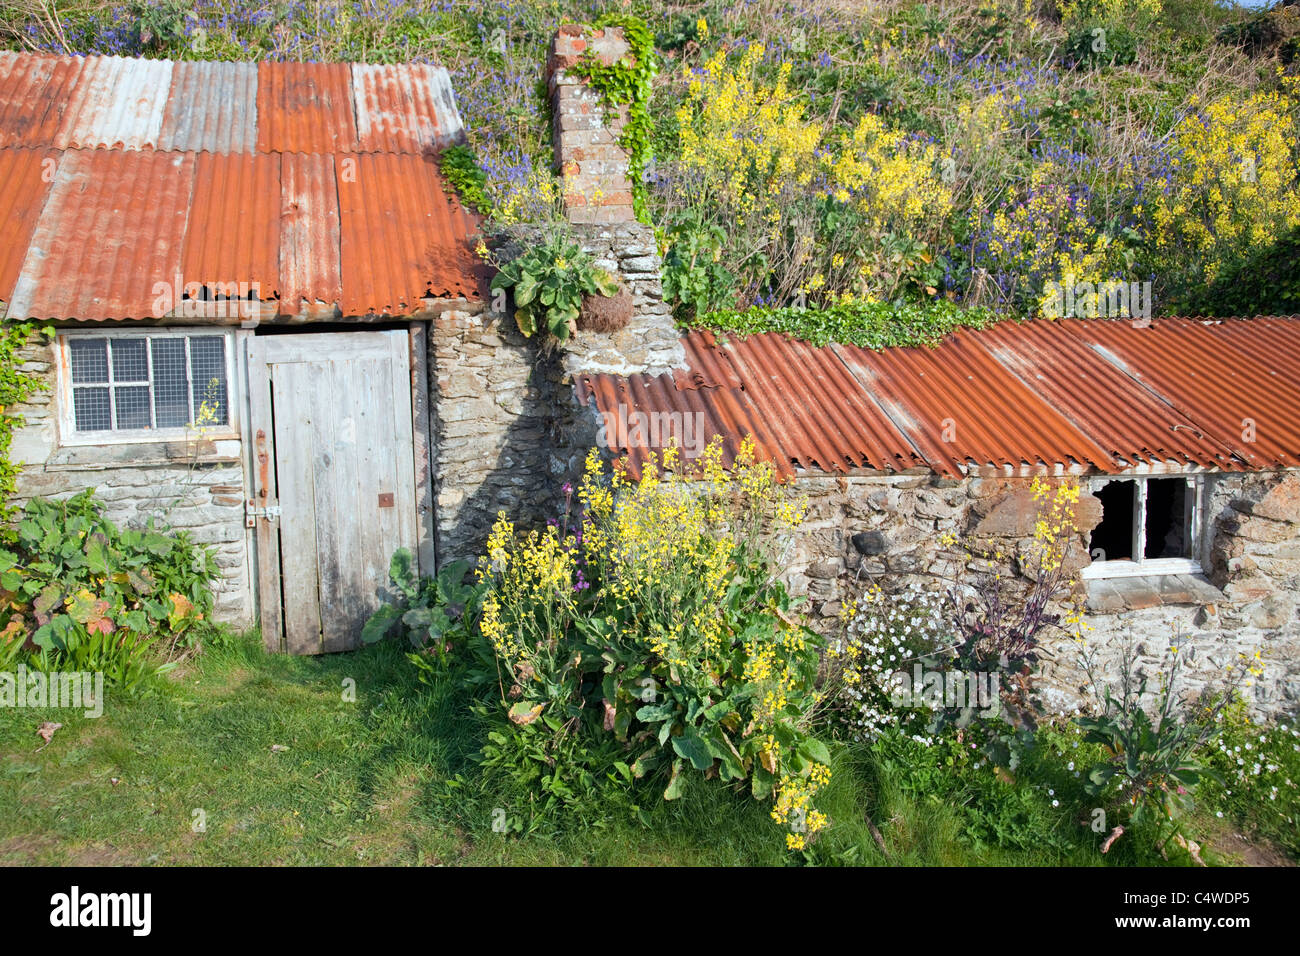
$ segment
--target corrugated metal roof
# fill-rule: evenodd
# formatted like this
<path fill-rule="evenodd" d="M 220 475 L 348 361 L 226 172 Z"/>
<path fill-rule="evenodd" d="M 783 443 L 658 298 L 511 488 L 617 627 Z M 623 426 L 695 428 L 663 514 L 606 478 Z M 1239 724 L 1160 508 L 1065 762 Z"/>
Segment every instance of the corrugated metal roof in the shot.
<path fill-rule="evenodd" d="M 733 448 L 746 433 L 788 475 L 795 467 L 828 472 L 857 468 L 904 472 L 919 467 L 950 476 L 980 472 L 1102 473 L 1194 467 L 1224 469 L 1300 467 L 1300 318 L 1263 318 L 1251 320 L 1156 319 L 1149 327 L 1113 320 L 1005 322 L 984 330 L 955 332 L 934 348 L 896 348 L 874 351 L 839 345 L 817 348 L 771 333 L 719 342 L 705 332 L 684 337 L 689 368 L 655 378 L 585 375 L 578 382 L 578 400 L 617 420 L 631 410 L 647 414 L 697 414 Z M 605 437 L 635 475 L 654 448 L 640 447 L 625 433 Z"/>
<path fill-rule="evenodd" d="M 737 455 L 745 437 L 753 439 L 756 453 L 761 459 L 773 461 L 783 478 L 794 474 L 791 462 L 780 455 L 780 447 L 741 389 L 720 388 L 707 394 L 691 389 L 676 390 L 671 376 L 631 376 L 625 379 L 606 375 L 580 376 L 576 384 L 577 397 L 583 404 L 592 403 L 604 416 L 603 443 L 621 459 L 634 477 L 639 477 L 648 459 L 663 451 L 670 435 L 676 439 L 679 448 L 686 449 L 693 444 L 698 452 L 715 438 L 721 440 L 723 463 L 729 467 Z M 639 427 L 664 435 L 664 442 L 644 442 L 637 439 L 637 415 L 647 416 Z"/>
<path fill-rule="evenodd" d="M 719 345 L 712 333 L 697 331 L 683 337 L 689 369 L 658 377 L 636 376 L 584 375 L 578 382 L 579 400 L 585 404 L 594 397 L 597 410 L 614 416 L 611 422 L 625 422 L 632 413 L 691 416 L 690 434 L 705 444 L 716 436 L 722 438 L 724 463 L 730 464 L 746 435 L 752 438 L 759 457 L 773 461 L 782 475 L 792 475 L 797 467 L 843 473 L 858 468 L 905 470 L 926 466 L 907 439 L 878 406 L 861 393 L 849 371 L 831 349 L 821 349 L 774 334 L 757 335 Z M 639 446 L 632 428 L 607 429 L 606 440 L 613 452 L 626 457 L 630 472 L 637 476 L 648 457 L 661 449 Z"/>
<path fill-rule="evenodd" d="M 87 62 L 81 58 L 58 58 L 6 52 L 0 54 L 0 148 L 17 146 L 52 147 L 64 121 L 73 91 Z"/>
<path fill-rule="evenodd" d="M 180 251 L 185 232 L 194 175 L 194 154 L 115 150 L 68 150 L 60 156 L 55 179 L 25 256 L 8 311 L 11 318 L 59 319 L 76 318 L 112 319 L 154 316 L 159 283 L 173 283 L 180 272 Z"/>
<path fill-rule="evenodd" d="M 359 151 L 367 152 L 408 153 L 435 153 L 463 138 L 463 128 L 447 69 L 426 64 L 413 64 L 400 66 L 356 64 L 351 68 Z"/>
<path fill-rule="evenodd" d="M 260 301 L 274 300 L 280 292 L 281 211 L 279 202 L 267 198 L 281 196 L 281 157 L 277 154 L 217 155 L 202 152 L 196 156 L 194 186 L 189 226 L 182 253 L 182 273 L 187 283 L 198 282 L 216 295 L 219 285 L 256 284 Z"/>
<path fill-rule="evenodd" d="M 1237 456 L 1254 468 L 1300 466 L 1300 355 L 1300 321 L 1289 319 L 1228 320 L 1208 323 L 1184 319 L 1158 321 L 1137 335 L 1129 324 L 1070 321 L 1069 329 L 1193 421 L 1200 430 L 1232 449 Z"/>
<path fill-rule="evenodd" d="M 0 52 L 0 169 L 9 173 L 0 187 L 0 212 L 10 212 L 0 239 L 0 301 L 7 296 L 9 317 L 102 319 L 151 316 L 153 303 L 134 282 L 255 283 L 264 302 L 279 297 L 279 313 L 317 317 L 410 314 L 429 296 L 480 299 L 485 293 L 484 269 L 471 250 L 479 219 L 450 198 L 430 153 L 464 135 L 446 70 L 428 65 L 378 66 L 340 64 L 167 62 L 106 57 L 74 58 Z M 49 203 L 50 182 L 33 179 L 32 148 L 48 148 L 60 171 Z M 151 154 L 155 148 L 170 160 L 133 160 L 81 156 L 81 152 Z"/>
<path fill-rule="evenodd" d="M 429 154 L 463 139 L 463 127 L 447 70 L 428 64 L 403 65 L 168 61 L 114 57 L 61 57 L 0 51 L 0 147 L 21 146 L 68 148 L 117 147 L 232 153 L 256 151 L 319 153 L 367 152 Z"/>
<path fill-rule="evenodd" d="M 973 465 L 1016 470 L 1024 467 L 1045 466 L 1055 471 L 1094 468 L 1110 472 L 1118 466 L 1114 458 L 1072 424 L 974 342 L 971 332 L 949 336 L 940 349 L 900 348 L 879 352 L 843 345 L 835 349 L 858 378 L 865 392 L 886 409 L 934 471 L 954 477 Z"/>
<path fill-rule="evenodd" d="M 0 243 L 0 301 L 7 302 L 12 296 L 33 233 L 54 179 L 59 152 L 41 149 L 0 149 L 0 220 L 6 240 Z"/>
<path fill-rule="evenodd" d="M 257 146 L 257 64 L 249 62 L 229 63 L 181 61 L 175 64 L 172 83 L 160 132 L 158 148 L 168 150 L 202 151 L 214 153 L 252 153 Z"/>
<path fill-rule="evenodd" d="M 1203 434 L 1192 421 L 1150 390 L 1137 387 L 1125 372 L 1092 349 L 1063 322 L 1000 323 L 972 338 L 1083 433 L 1092 437 L 1113 456 L 1124 461 L 1154 463 L 1172 461 L 1205 467 L 1232 469 L 1241 465 L 1228 446 Z"/>
<path fill-rule="evenodd" d="M 841 473 L 859 467 L 902 471 L 923 464 L 910 442 L 878 405 L 870 400 L 854 380 L 851 369 L 832 349 L 818 348 L 771 333 L 735 342 L 726 348 L 750 402 L 778 448 L 786 449 L 788 459 L 802 467 Z"/>
<path fill-rule="evenodd" d="M 135 59 L 116 57 L 88 57 L 77 80 L 68 93 L 66 108 L 52 144 L 57 148 L 111 148 L 138 149 L 157 146 L 171 81 L 173 64 L 169 61 Z"/>
<path fill-rule="evenodd" d="M 335 153 L 355 151 L 357 142 L 350 69 L 348 64 L 284 63 L 263 61 L 258 64 L 257 104 L 257 150 L 263 152 Z"/>
<path fill-rule="evenodd" d="M 280 314 L 295 314 L 305 305 L 340 302 L 342 295 L 339 210 L 334 156 L 291 154 L 282 156 L 281 173 L 281 225 L 279 254 L 281 285 Z"/>
<path fill-rule="evenodd" d="M 338 200 L 341 215 L 343 312 L 350 315 L 401 314 L 416 308 L 420 296 L 478 298 L 482 295 L 480 262 L 472 251 L 472 238 L 478 230 L 477 220 L 449 197 L 434 161 L 416 155 L 360 154 L 339 158 Z"/>

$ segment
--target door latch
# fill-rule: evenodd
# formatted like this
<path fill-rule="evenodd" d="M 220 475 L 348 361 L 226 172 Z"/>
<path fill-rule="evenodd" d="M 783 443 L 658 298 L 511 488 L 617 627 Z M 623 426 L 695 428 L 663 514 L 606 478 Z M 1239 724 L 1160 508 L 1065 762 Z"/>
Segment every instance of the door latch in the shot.
<path fill-rule="evenodd" d="M 250 528 L 256 527 L 256 519 L 260 517 L 269 520 L 279 520 L 281 516 L 281 509 L 279 505 L 271 505 L 259 508 L 254 501 L 250 499 L 246 502 L 245 515 L 245 527 Z"/>

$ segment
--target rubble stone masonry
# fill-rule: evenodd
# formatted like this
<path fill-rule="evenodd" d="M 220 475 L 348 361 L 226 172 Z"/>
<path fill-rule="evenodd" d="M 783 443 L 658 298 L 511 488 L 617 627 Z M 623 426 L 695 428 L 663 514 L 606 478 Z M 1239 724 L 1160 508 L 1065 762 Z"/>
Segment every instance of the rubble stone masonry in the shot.
<path fill-rule="evenodd" d="M 12 411 L 23 416 L 25 425 L 15 431 L 10 458 L 25 465 L 19 474 L 14 504 L 21 507 L 31 497 L 67 498 L 89 487 L 104 504 L 106 517 L 121 527 L 140 527 L 152 519 L 160 526 L 186 531 L 194 542 L 211 547 L 222 578 L 215 584 L 214 618 L 242 628 L 254 624 L 253 576 L 251 540 L 244 526 L 244 473 L 239 439 L 202 440 L 123 445 L 59 447 L 57 442 L 54 345 L 33 341 L 20 354 L 22 372 L 45 381 L 49 386 Z"/>
<path fill-rule="evenodd" d="M 1083 581 L 1088 641 L 1098 648 L 1102 671 L 1113 677 L 1127 642 L 1135 642 L 1141 665 L 1153 670 L 1176 633 L 1188 640 L 1182 686 L 1191 692 L 1214 681 L 1239 653 L 1260 654 L 1266 673 L 1247 690 L 1254 709 L 1267 714 L 1294 715 L 1300 702 L 1300 473 L 1207 474 L 1205 531 L 1208 558 L 1203 575 L 1172 575 Z M 843 601 L 860 588 L 875 584 L 891 594 L 909 589 L 944 589 L 965 556 L 938 545 L 944 531 L 1001 545 L 1013 558 L 1014 571 L 1031 543 L 1037 511 L 1026 479 L 950 479 L 918 476 L 803 476 L 796 487 L 809 498 L 809 516 L 792 541 L 786 579 L 798 591 L 808 593 L 819 630 L 836 630 Z M 1049 641 L 1042 670 L 1049 704 L 1065 710 L 1080 702 L 1085 679 L 1068 640 Z M 1084 493 L 1078 513 L 1080 532 L 1066 563 L 1074 570 L 1088 564 L 1087 535 L 1101 518 L 1100 501 Z"/>

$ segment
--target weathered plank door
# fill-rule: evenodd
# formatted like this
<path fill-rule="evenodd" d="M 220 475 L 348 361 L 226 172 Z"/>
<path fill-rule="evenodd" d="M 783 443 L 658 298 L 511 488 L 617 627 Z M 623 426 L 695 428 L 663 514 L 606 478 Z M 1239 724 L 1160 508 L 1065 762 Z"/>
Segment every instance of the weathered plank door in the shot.
<path fill-rule="evenodd" d="M 258 336 L 247 339 L 253 474 L 249 519 L 256 529 L 261 620 L 267 649 L 306 654 L 349 650 L 359 646 L 361 627 L 388 590 L 388 567 L 394 550 L 418 547 L 408 335 L 404 330 Z"/>

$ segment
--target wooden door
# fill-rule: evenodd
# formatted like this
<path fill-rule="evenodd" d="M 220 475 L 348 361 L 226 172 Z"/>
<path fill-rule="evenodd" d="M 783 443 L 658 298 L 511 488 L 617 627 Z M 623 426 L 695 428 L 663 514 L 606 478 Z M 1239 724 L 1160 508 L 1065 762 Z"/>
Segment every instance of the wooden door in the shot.
<path fill-rule="evenodd" d="M 388 567 L 395 549 L 418 549 L 408 334 L 403 331 L 262 335 L 247 339 L 253 474 L 249 519 L 256 529 L 262 629 L 268 649 L 307 655 L 359 647 L 361 626 L 389 592 Z"/>

